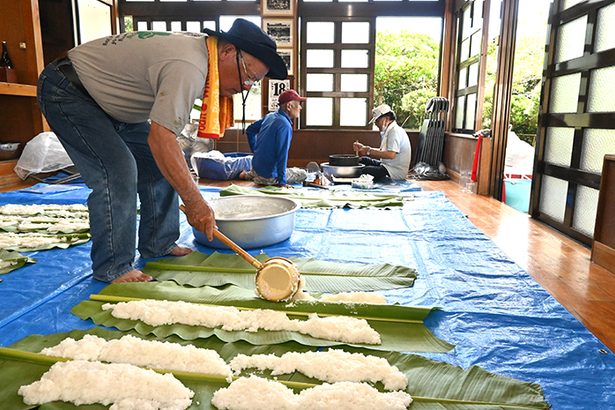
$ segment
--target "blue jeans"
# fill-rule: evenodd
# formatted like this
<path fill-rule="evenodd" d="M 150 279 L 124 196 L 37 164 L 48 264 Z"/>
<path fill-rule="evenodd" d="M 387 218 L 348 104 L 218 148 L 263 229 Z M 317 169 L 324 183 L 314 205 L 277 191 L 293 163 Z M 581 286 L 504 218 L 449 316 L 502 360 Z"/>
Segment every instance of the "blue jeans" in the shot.
<path fill-rule="evenodd" d="M 91 259 L 94 279 L 109 282 L 134 268 L 137 216 L 137 193 L 140 201 L 139 252 L 145 258 L 161 256 L 169 253 L 179 236 L 179 215 L 177 194 L 158 169 L 147 142 L 150 127 L 148 122 L 129 124 L 115 120 L 106 114 L 93 99 L 67 80 L 58 69 L 58 62 L 54 62 L 45 68 L 38 80 L 38 103 L 51 128 L 56 134 L 88 186 L 92 191 L 88 199 L 92 241 Z M 59 64 L 71 64 L 67 60 Z"/>

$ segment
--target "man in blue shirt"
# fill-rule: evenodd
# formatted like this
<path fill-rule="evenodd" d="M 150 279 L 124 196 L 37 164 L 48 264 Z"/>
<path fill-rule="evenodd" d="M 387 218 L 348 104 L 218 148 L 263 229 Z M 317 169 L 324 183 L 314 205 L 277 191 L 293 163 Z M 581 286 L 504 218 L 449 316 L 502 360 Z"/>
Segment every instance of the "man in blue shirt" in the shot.
<path fill-rule="evenodd" d="M 259 185 L 272 185 L 285 186 L 289 183 L 296 182 L 287 177 L 287 162 L 292 136 L 293 121 L 298 118 L 302 109 L 301 103 L 307 98 L 299 96 L 295 90 L 288 90 L 280 94 L 278 101 L 279 107 L 277 111 L 270 113 L 260 120 L 249 126 L 246 130 L 249 144 L 253 152 L 252 167 L 249 172 L 243 172 L 240 178 L 245 179 L 251 179 Z"/>

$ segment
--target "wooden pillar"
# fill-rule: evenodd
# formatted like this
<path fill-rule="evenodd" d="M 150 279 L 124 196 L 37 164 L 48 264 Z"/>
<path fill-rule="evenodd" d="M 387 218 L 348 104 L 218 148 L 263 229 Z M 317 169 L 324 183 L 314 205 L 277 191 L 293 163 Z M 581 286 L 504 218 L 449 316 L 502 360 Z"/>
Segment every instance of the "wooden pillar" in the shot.
<path fill-rule="evenodd" d="M 498 70 L 496 76 L 496 82 L 494 91 L 492 127 L 492 160 L 490 166 L 491 181 L 489 183 L 489 194 L 497 199 L 501 200 L 506 148 L 509 122 L 514 62 L 516 43 L 516 34 L 519 0 L 507 0 L 502 2 L 502 24 L 500 35 L 498 58 Z"/>

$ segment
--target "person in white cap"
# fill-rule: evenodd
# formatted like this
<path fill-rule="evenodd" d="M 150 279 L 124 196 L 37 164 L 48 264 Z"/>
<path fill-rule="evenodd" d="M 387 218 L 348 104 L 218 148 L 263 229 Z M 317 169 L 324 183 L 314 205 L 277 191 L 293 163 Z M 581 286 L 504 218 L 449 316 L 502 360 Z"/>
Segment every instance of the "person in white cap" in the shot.
<path fill-rule="evenodd" d="M 380 131 L 381 137 L 381 143 L 379 148 L 373 148 L 357 141 L 353 145 L 354 150 L 361 155 L 360 163 L 365 165 L 360 173 L 373 175 L 376 181 L 389 177 L 393 180 L 405 180 L 409 169 L 411 158 L 411 146 L 407 133 L 397 124 L 395 115 L 390 106 L 386 104 L 382 104 L 371 111 L 373 116 L 369 123 L 374 123 Z"/>

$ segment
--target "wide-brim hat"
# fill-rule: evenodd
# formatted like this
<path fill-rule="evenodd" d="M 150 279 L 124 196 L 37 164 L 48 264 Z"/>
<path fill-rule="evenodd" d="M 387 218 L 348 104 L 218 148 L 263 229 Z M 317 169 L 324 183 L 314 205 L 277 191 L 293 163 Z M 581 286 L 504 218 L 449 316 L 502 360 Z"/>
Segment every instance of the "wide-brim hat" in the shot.
<path fill-rule="evenodd" d="M 374 123 L 377 119 L 384 115 L 388 113 L 393 112 L 391 108 L 388 104 L 382 104 L 372 110 L 372 119 L 367 123 L 370 124 Z"/>
<path fill-rule="evenodd" d="M 252 55 L 259 60 L 269 68 L 267 76 L 273 79 L 286 79 L 288 74 L 286 65 L 281 57 L 277 53 L 276 42 L 259 27 L 253 23 L 244 19 L 238 18 L 234 22 L 230 30 L 226 32 L 222 31 L 216 31 L 209 29 L 204 29 L 203 32 L 209 35 L 218 37 L 231 43 L 241 50 Z"/>

